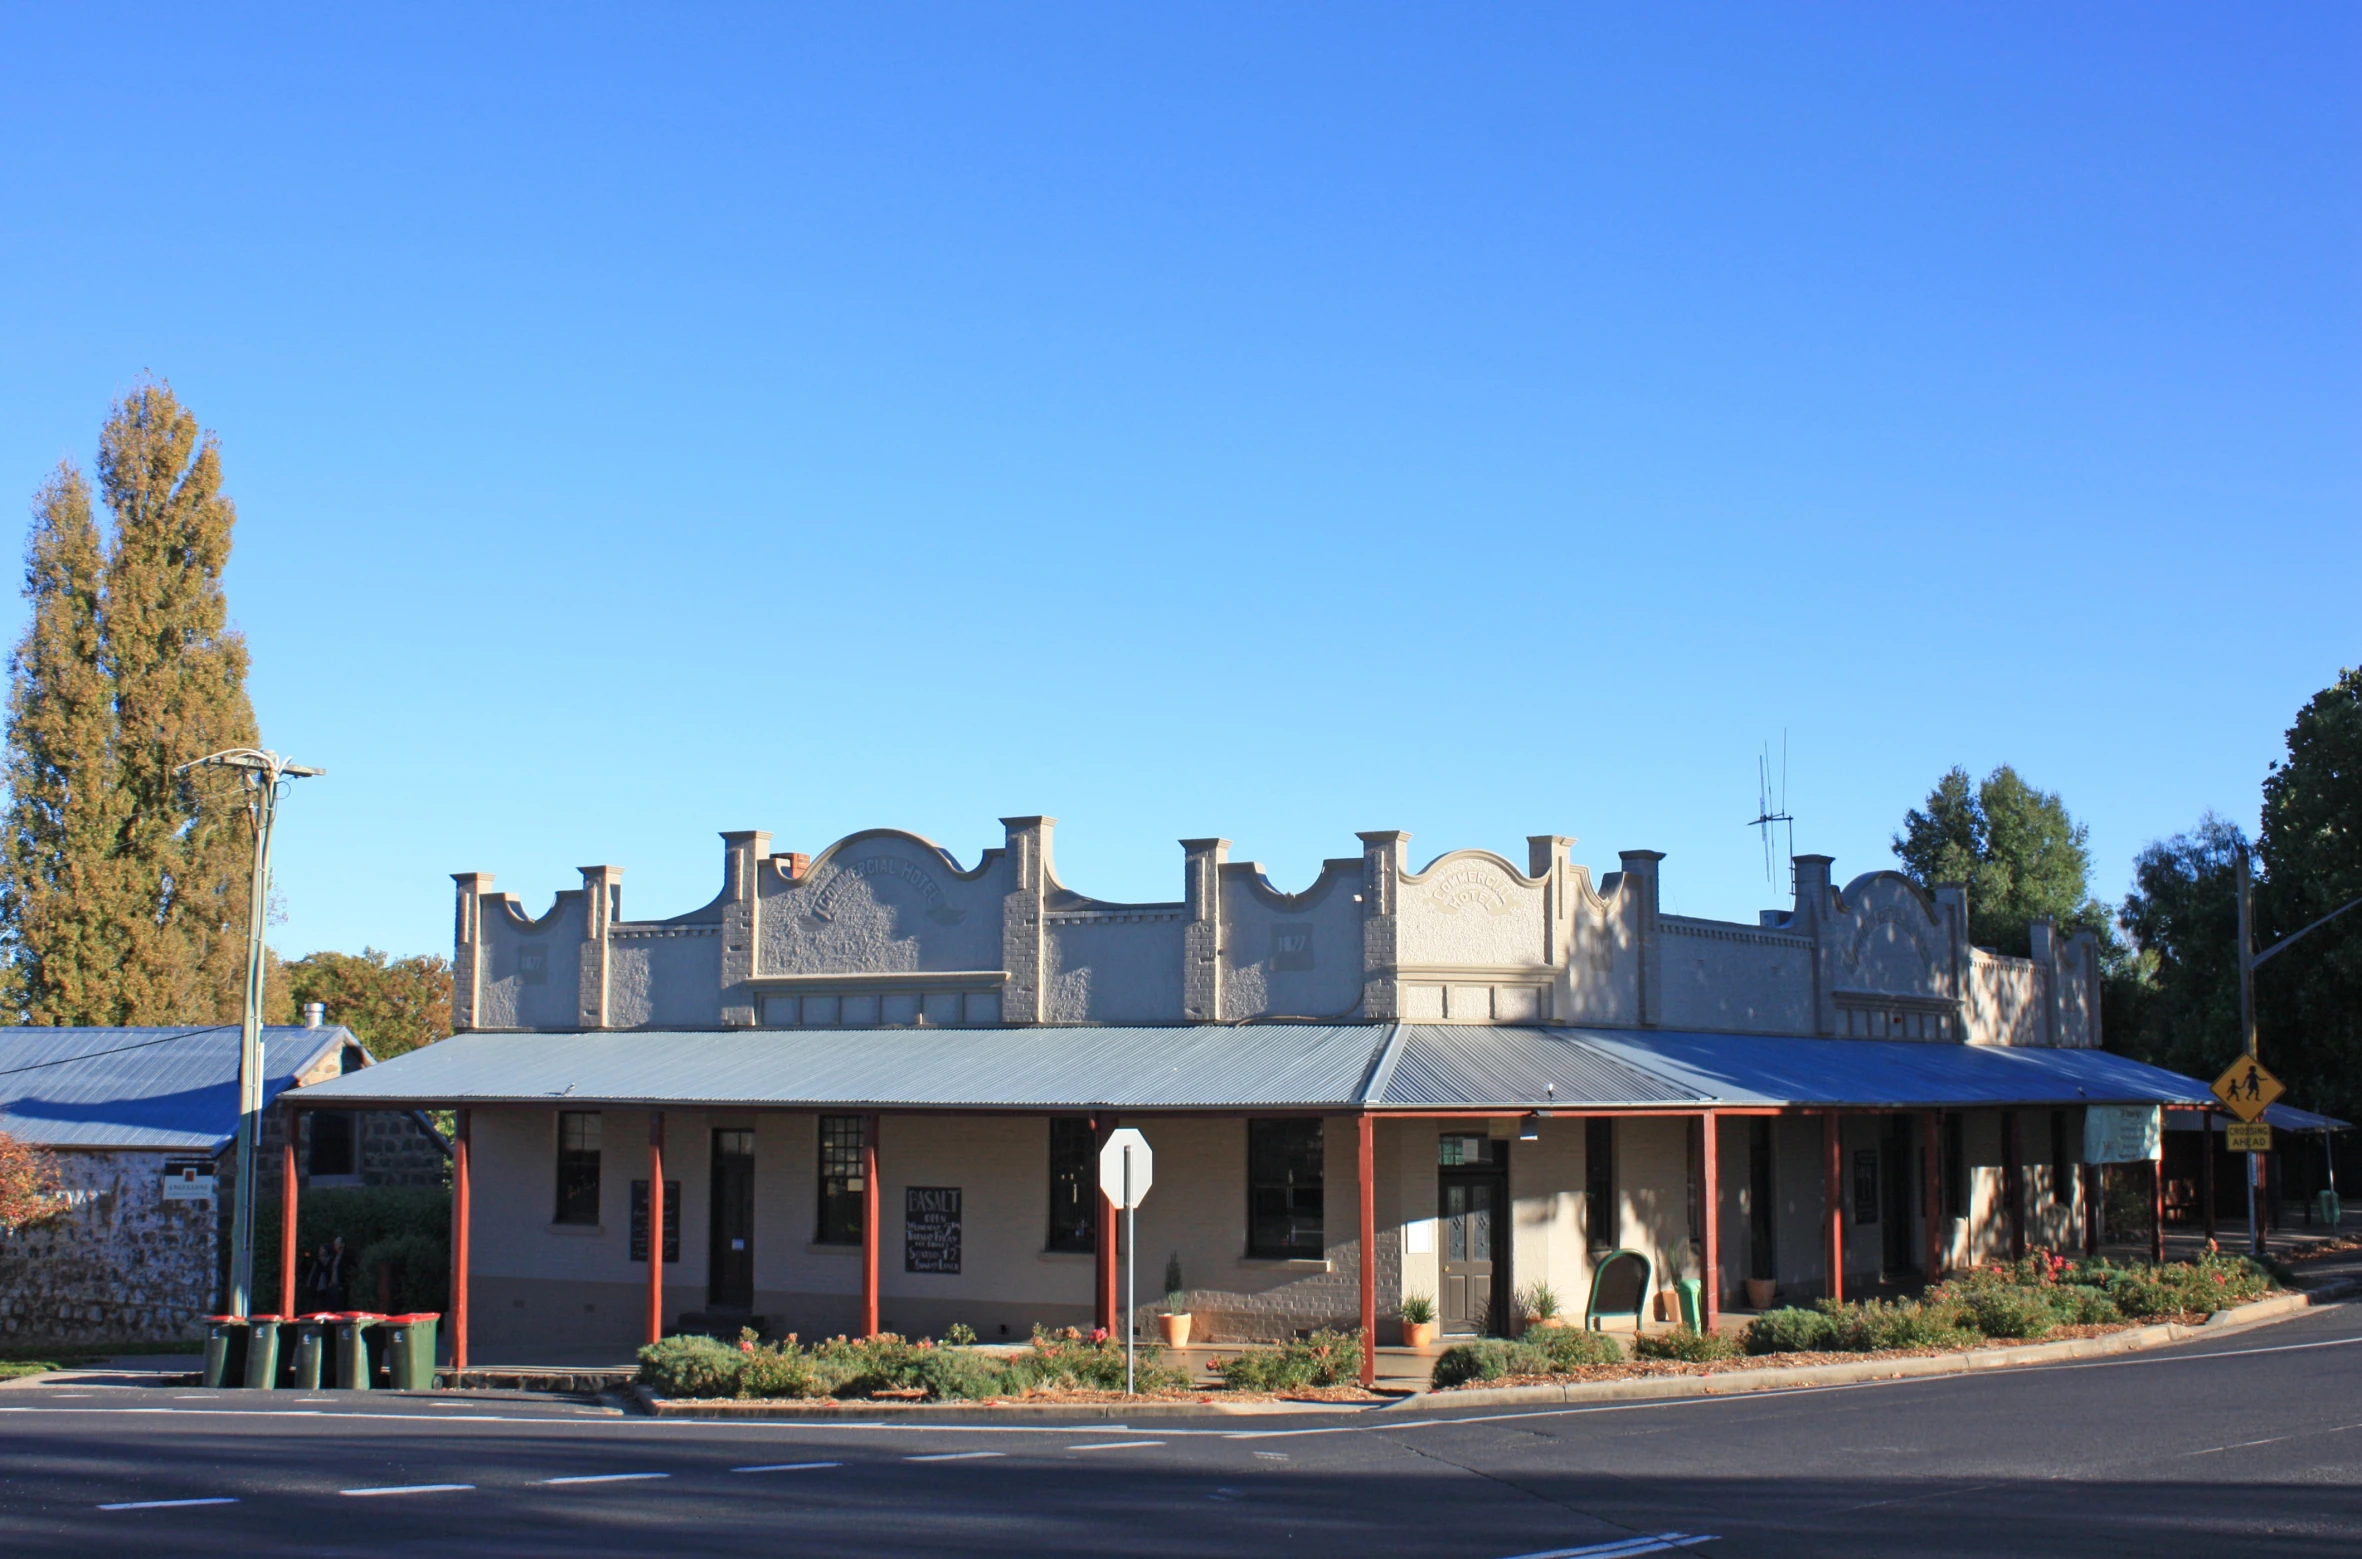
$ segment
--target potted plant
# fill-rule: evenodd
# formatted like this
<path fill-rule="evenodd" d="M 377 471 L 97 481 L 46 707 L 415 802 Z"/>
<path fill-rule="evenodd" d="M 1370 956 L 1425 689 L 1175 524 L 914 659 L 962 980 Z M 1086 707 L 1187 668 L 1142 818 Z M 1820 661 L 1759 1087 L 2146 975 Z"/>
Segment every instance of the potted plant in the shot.
<path fill-rule="evenodd" d="M 1776 1279 L 1750 1277 L 1745 1279 L 1743 1285 L 1748 1306 L 1751 1310 L 1760 1311 L 1771 1309 L 1776 1293 Z"/>
<path fill-rule="evenodd" d="M 1182 1347 L 1189 1343 L 1192 1316 L 1185 1307 L 1185 1292 L 1180 1264 L 1176 1252 L 1169 1257 L 1165 1273 L 1166 1309 L 1159 1319 L 1167 1346 Z"/>
<path fill-rule="evenodd" d="M 1553 1288 L 1547 1282 L 1537 1281 L 1528 1287 L 1519 1297 L 1526 1328 L 1556 1328 L 1565 1324 L 1559 1313 L 1560 1301 Z"/>
<path fill-rule="evenodd" d="M 1425 1350 L 1433 1345 L 1436 1333 L 1435 1309 L 1432 1299 L 1425 1295 L 1415 1293 L 1404 1297 L 1399 1311 L 1402 1322 L 1405 1346 L 1417 1350 Z"/>

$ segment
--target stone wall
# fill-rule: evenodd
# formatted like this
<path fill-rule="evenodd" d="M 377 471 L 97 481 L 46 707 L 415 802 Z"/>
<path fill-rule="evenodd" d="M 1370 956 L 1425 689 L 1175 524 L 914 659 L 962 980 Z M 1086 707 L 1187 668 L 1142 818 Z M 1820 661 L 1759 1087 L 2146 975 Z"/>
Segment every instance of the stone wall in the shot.
<path fill-rule="evenodd" d="M 164 1165 L 203 1156 L 147 1150 L 62 1150 L 55 1154 L 63 1188 L 72 1203 L 63 1215 L 40 1226 L 0 1234 L 0 1344 L 13 1347 L 171 1341 L 197 1337 L 216 1300 L 216 1203 L 163 1200 Z"/>

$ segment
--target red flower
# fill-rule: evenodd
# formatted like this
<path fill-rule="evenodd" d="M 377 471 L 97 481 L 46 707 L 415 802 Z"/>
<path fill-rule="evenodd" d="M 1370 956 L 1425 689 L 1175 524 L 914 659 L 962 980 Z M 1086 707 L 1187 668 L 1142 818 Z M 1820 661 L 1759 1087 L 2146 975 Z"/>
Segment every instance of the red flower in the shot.
<path fill-rule="evenodd" d="M 1110 1334 L 1106 1328 L 1100 1328 L 1094 1328 L 1090 1335 L 1090 1340 L 1095 1344 L 1107 1342 Z"/>

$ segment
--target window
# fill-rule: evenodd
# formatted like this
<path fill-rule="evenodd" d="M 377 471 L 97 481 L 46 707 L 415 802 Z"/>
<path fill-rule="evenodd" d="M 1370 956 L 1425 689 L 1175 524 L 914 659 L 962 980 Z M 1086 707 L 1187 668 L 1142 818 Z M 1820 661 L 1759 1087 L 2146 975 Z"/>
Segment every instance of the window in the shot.
<path fill-rule="evenodd" d="M 560 1112 L 558 1119 L 557 1191 L 554 1223 L 592 1226 L 599 1222 L 600 1192 L 601 1116 L 598 1112 Z"/>
<path fill-rule="evenodd" d="M 1943 1171 L 1946 1214 L 1952 1218 L 1966 1218 L 1969 1213 L 1969 1182 L 1963 1116 L 1954 1112 L 1943 1118 Z"/>
<path fill-rule="evenodd" d="M 1322 1258 L 1325 1253 L 1323 1230 L 1324 1153 L 1322 1123 L 1318 1118 L 1256 1119 L 1248 1122 L 1249 1215 L 1248 1256 L 1266 1258 Z"/>
<path fill-rule="evenodd" d="M 1091 1252 L 1096 1250 L 1097 1214 L 1096 1160 L 1098 1146 L 1091 1122 L 1085 1118 L 1052 1118 L 1049 1123 L 1049 1224 L 1046 1248 L 1053 1251 Z"/>
<path fill-rule="evenodd" d="M 311 1111 L 308 1165 L 309 1174 L 316 1177 L 353 1175 L 357 1172 L 355 1148 L 355 1122 L 351 1113 L 337 1110 Z"/>
<path fill-rule="evenodd" d="M 1593 1116 L 1585 1120 L 1585 1185 L 1584 1224 L 1589 1251 L 1596 1256 L 1616 1248 L 1617 1230 L 1613 1119 Z"/>
<path fill-rule="evenodd" d="M 1880 1155 L 1876 1149 L 1858 1149 L 1853 1152 L 1853 1222 L 1858 1225 L 1873 1225 L 1880 1222 Z"/>
<path fill-rule="evenodd" d="M 820 1116 L 819 1153 L 819 1201 L 816 1244 L 860 1244 L 863 1238 L 864 1158 L 865 1117 L 857 1116 Z"/>
<path fill-rule="evenodd" d="M 2068 1117 L 2065 1111 L 2052 1111 L 2050 1117 L 2051 1198 L 2055 1207 L 2070 1207 L 2074 1200 L 2075 1163 L 2069 1151 Z"/>

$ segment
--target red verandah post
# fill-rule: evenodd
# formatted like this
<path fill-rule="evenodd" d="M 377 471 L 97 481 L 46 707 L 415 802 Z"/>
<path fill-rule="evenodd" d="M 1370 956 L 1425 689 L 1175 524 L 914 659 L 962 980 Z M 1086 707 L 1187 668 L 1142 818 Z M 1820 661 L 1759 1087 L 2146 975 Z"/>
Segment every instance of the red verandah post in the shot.
<path fill-rule="evenodd" d="M 878 1144 L 880 1116 L 873 1113 L 865 1118 L 862 1147 L 863 1207 L 862 1218 L 862 1333 L 863 1337 L 876 1337 L 880 1331 L 879 1263 L 881 1194 L 878 1179 Z"/>
<path fill-rule="evenodd" d="M 1374 1177 L 1374 1119 L 1367 1111 L 1357 1116 L 1357 1146 L 1358 1154 L 1357 1197 L 1359 1256 L 1359 1308 L 1362 1337 L 1360 1379 L 1365 1388 L 1374 1386 L 1376 1378 L 1376 1254 Z"/>
<path fill-rule="evenodd" d="M 664 1189 L 664 1112 L 653 1109 L 649 1115 L 647 1222 L 649 1270 L 647 1296 L 646 1337 L 651 1345 L 661 1340 L 663 1332 L 663 1259 L 666 1212 Z"/>
<path fill-rule="evenodd" d="M 2150 1161 L 2152 1229 L 2151 1240 L 2152 1261 L 2161 1264 L 2164 1260 L 2164 1201 L 2162 1145 L 2162 1133 L 2160 1133 L 2160 1155 Z"/>
<path fill-rule="evenodd" d="M 1118 1330 L 1117 1266 L 1118 1250 L 1117 1214 L 1113 1202 L 1097 1190 L 1097 1158 L 1095 1154 L 1087 1176 L 1091 1187 L 1089 1194 L 1095 1222 L 1095 1325 L 1112 1337 Z M 1118 1123 L 1114 1115 L 1102 1115 L 1095 1120 L 1095 1145 L 1102 1150 Z"/>
<path fill-rule="evenodd" d="M 298 1297 L 296 1293 L 298 1222 L 297 1143 L 301 1120 L 297 1106 L 291 1101 L 283 1107 L 282 1194 L 279 1314 L 290 1321 L 298 1312 Z"/>
<path fill-rule="evenodd" d="M 464 1108 L 457 1110 L 453 1150 L 452 1257 L 450 1305 L 452 1366 L 455 1373 L 468 1367 L 468 1343 L 471 1205 L 471 1111 Z"/>
<path fill-rule="evenodd" d="M 1702 1199 L 1702 1228 L 1703 1328 L 1706 1335 L 1713 1335 L 1717 1330 L 1721 1308 L 1719 1251 L 1717 1117 L 1713 1110 L 1702 1111 L 1701 1187 Z"/>
<path fill-rule="evenodd" d="M 1823 1114 L 1825 1169 L 1825 1233 L 1828 1297 L 1840 1303 L 1844 1299 L 1843 1237 L 1842 1155 L 1838 1113 L 1826 1110 Z"/>

